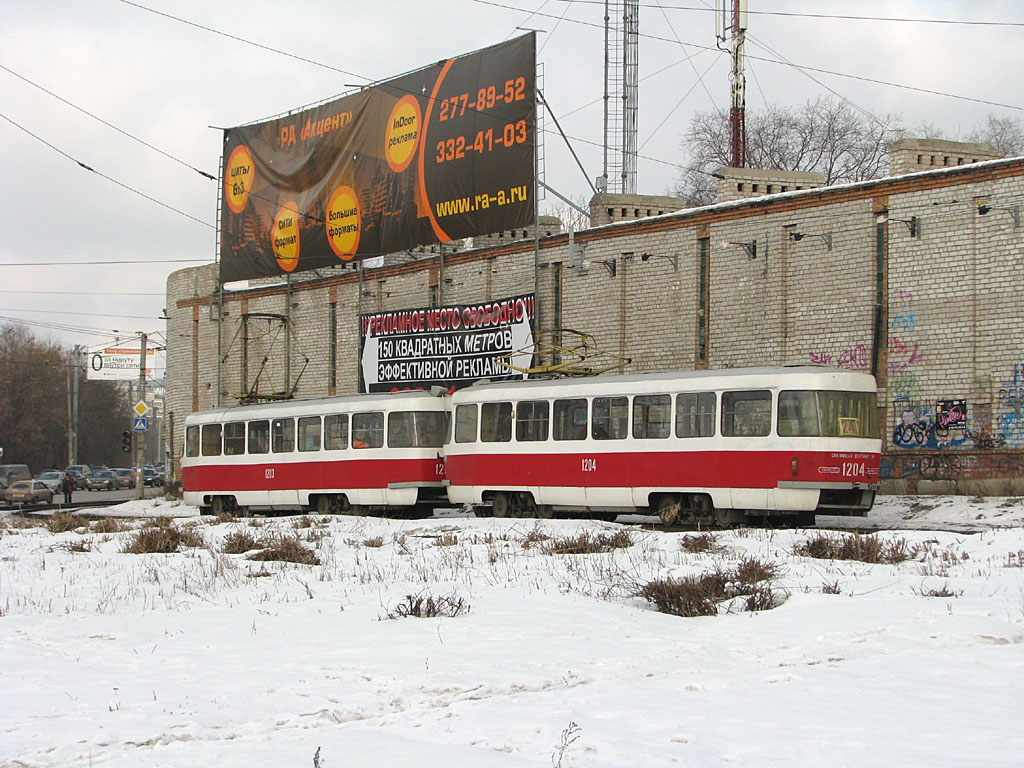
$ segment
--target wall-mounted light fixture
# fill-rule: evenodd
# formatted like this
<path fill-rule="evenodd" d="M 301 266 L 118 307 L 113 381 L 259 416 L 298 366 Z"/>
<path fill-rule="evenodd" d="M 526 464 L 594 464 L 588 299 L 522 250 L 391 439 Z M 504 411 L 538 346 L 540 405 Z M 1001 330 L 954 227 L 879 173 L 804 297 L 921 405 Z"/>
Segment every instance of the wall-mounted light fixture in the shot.
<path fill-rule="evenodd" d="M 662 258 L 671 262 L 675 271 L 678 271 L 678 254 L 654 254 L 643 252 L 640 257 L 642 262 L 647 262 L 653 258 Z"/>
<path fill-rule="evenodd" d="M 921 238 L 922 221 L 917 216 L 913 216 L 909 219 L 900 219 L 890 218 L 889 221 L 894 222 L 904 223 L 908 228 L 909 233 L 912 238 Z"/>
<path fill-rule="evenodd" d="M 757 259 L 757 239 L 749 241 L 724 241 L 720 244 L 727 245 L 738 246 L 742 248 L 750 259 Z"/>
<path fill-rule="evenodd" d="M 999 207 L 991 206 L 984 202 L 977 202 L 977 212 L 979 216 L 983 216 L 994 210 L 1008 212 L 1011 216 L 1013 220 L 1015 229 L 1020 226 L 1020 205 L 1016 205 L 1012 207 Z"/>
<path fill-rule="evenodd" d="M 789 236 L 791 240 L 798 242 L 805 238 L 811 237 L 820 239 L 826 244 L 828 252 L 832 250 L 832 232 L 830 231 L 826 233 L 803 233 L 795 231 L 790 231 Z"/>
<path fill-rule="evenodd" d="M 617 262 L 614 258 L 609 260 L 598 260 L 591 262 L 605 267 L 609 273 L 611 277 L 615 277 L 617 273 Z"/>

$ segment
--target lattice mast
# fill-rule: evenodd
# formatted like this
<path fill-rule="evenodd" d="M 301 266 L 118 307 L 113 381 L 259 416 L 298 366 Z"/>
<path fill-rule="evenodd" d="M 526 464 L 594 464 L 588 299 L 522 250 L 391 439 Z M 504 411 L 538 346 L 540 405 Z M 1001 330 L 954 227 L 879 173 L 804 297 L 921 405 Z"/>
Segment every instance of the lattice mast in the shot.
<path fill-rule="evenodd" d="M 740 168 L 745 167 L 745 81 L 743 55 L 745 32 L 747 28 L 747 0 L 716 0 L 716 36 L 720 44 L 726 42 L 732 59 L 732 65 L 730 73 L 731 101 L 729 121 L 730 127 L 730 166 Z"/>
<path fill-rule="evenodd" d="M 597 183 L 598 192 L 609 191 L 635 195 L 637 166 L 638 66 L 638 28 L 639 0 L 605 0 L 604 114 L 603 172 Z"/>

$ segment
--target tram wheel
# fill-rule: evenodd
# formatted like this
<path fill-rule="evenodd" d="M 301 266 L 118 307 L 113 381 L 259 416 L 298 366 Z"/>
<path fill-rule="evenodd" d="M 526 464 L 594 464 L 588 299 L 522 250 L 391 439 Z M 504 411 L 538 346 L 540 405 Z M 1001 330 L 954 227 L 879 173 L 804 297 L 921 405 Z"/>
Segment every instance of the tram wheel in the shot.
<path fill-rule="evenodd" d="M 226 498 L 221 496 L 216 496 L 211 499 L 210 508 L 213 515 L 219 517 L 223 515 L 227 510 Z"/>
<path fill-rule="evenodd" d="M 499 492 L 494 494 L 492 501 L 492 513 L 495 518 L 504 518 L 509 516 L 510 504 L 508 496 L 505 493 Z"/>
<path fill-rule="evenodd" d="M 317 497 L 316 504 L 316 510 L 318 515 L 326 516 L 332 512 L 331 498 L 327 495 L 321 495 Z"/>
<path fill-rule="evenodd" d="M 663 494 L 658 497 L 656 504 L 656 511 L 663 524 L 670 525 L 674 523 L 678 520 L 680 511 L 680 500 L 673 494 Z"/>

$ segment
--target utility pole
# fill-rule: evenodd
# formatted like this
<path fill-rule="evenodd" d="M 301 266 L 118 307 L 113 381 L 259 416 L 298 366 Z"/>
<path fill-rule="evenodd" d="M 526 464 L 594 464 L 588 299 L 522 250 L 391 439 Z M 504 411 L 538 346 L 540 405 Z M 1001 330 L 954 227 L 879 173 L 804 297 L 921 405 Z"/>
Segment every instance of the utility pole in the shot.
<path fill-rule="evenodd" d="M 144 463 L 145 433 L 132 431 L 135 437 L 136 477 L 136 499 L 144 499 L 143 465 Z M 139 402 L 145 403 L 145 382 L 146 370 L 147 336 L 146 332 L 140 332 L 140 348 L 139 381 L 138 387 L 139 393 Z"/>
<path fill-rule="evenodd" d="M 738 168 L 745 167 L 745 81 L 743 57 L 744 40 L 747 27 L 747 0 L 716 0 L 716 36 L 719 42 L 728 41 L 728 47 L 732 60 L 732 68 L 730 72 L 731 99 L 730 116 L 730 166 Z"/>

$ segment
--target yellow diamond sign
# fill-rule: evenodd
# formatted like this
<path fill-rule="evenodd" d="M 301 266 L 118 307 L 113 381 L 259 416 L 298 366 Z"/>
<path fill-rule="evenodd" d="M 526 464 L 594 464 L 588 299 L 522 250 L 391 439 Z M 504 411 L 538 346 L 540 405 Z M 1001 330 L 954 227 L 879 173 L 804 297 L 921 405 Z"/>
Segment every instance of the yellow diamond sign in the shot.
<path fill-rule="evenodd" d="M 140 400 L 134 407 L 133 409 L 140 417 L 144 416 L 150 409 L 148 405 L 143 401 Z"/>

